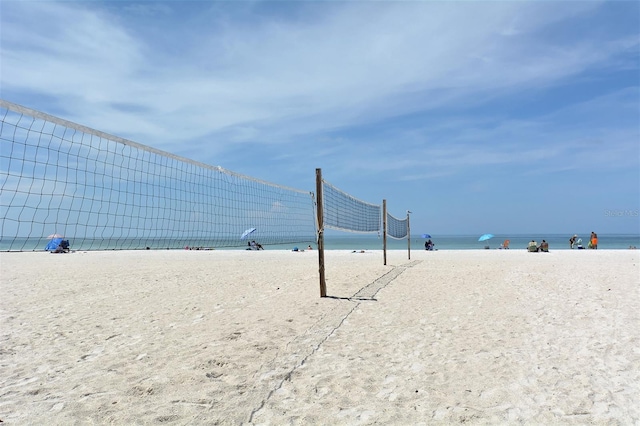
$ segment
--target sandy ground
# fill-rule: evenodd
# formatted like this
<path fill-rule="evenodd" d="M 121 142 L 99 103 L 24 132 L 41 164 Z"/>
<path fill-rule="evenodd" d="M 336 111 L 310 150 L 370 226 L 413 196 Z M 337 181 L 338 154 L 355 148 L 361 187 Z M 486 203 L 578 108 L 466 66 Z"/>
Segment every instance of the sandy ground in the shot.
<path fill-rule="evenodd" d="M 551 424 L 640 425 L 640 250 L 529 252 L 523 250 L 415 251 L 408 260 L 406 251 L 389 251 L 385 267 L 381 251 L 356 252 L 326 251 L 327 298 L 320 298 L 317 251 L 154 251 L 49 253 L 0 253 L 0 420 L 6 425 L 115 425 L 312 424 L 341 425 L 398 424 Z"/>

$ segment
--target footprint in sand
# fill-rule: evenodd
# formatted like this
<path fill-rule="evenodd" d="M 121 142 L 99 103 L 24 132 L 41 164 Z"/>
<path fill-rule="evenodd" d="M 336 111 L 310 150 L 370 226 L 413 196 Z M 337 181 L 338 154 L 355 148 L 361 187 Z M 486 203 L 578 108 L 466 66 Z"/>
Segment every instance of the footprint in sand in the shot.
<path fill-rule="evenodd" d="M 104 349 L 104 347 L 96 347 L 91 353 L 83 355 L 80 357 L 79 361 L 86 361 L 94 359 L 102 353 Z"/>

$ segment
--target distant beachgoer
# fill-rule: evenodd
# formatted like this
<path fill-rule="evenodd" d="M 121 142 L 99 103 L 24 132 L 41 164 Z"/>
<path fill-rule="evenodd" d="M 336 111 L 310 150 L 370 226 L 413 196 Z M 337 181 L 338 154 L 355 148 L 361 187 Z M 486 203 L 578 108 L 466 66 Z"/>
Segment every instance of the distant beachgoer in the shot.
<path fill-rule="evenodd" d="M 255 250 L 259 250 L 263 249 L 263 246 L 255 241 L 256 240 L 252 240 L 250 243 L 250 245 L 251 249 Z"/>
<path fill-rule="evenodd" d="M 549 250 L 549 245 L 547 241 L 543 239 L 540 245 L 539 251 L 544 252 L 548 252 Z"/>
<path fill-rule="evenodd" d="M 54 253 L 68 253 L 70 250 L 70 245 L 68 240 L 62 240 L 56 248 L 56 249 L 50 252 Z"/>
<path fill-rule="evenodd" d="M 570 248 L 573 249 L 577 239 L 577 235 L 574 234 L 569 240 L 570 244 Z"/>
<path fill-rule="evenodd" d="M 597 249 L 598 239 L 597 235 L 595 232 L 591 232 L 591 235 L 589 243 L 589 248 L 593 249 Z"/>
<path fill-rule="evenodd" d="M 534 240 L 530 240 L 532 241 L 528 243 L 528 251 L 531 252 L 536 252 L 538 251 L 538 247 L 536 241 Z"/>
<path fill-rule="evenodd" d="M 312 246 L 310 245 L 308 245 L 307 249 L 309 250 L 313 250 Z"/>

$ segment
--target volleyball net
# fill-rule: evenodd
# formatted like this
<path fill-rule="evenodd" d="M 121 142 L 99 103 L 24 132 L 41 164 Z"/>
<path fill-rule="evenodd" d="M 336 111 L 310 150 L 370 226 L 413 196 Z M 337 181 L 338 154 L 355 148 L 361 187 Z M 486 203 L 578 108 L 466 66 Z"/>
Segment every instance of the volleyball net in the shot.
<path fill-rule="evenodd" d="M 376 233 L 381 231 L 381 206 L 362 201 L 343 191 L 337 188 L 323 179 L 322 184 L 324 227 L 341 231 L 363 233 Z"/>
<path fill-rule="evenodd" d="M 409 218 L 399 219 L 386 212 L 386 223 L 382 220 L 385 212 L 382 206 L 360 200 L 349 194 L 337 188 L 322 178 L 323 216 L 325 228 L 348 232 L 363 233 L 385 233 L 389 237 L 398 240 L 408 238 L 409 232 Z"/>
<path fill-rule="evenodd" d="M 398 219 L 387 212 L 387 219 L 386 224 L 387 228 L 386 231 L 388 237 L 398 240 L 408 238 L 409 228 L 409 221 L 407 217 L 403 219 Z"/>
<path fill-rule="evenodd" d="M 104 250 L 111 249 L 240 247 L 252 239 L 264 244 L 306 243 L 317 240 L 313 193 L 270 183 L 177 156 L 14 104 L 0 100 L 0 207 L 2 218 L 0 229 L 0 251 L 21 251 L 42 250 L 49 238 L 56 234 L 69 238 L 74 250 Z M 247 237 L 241 238 L 244 233 L 256 228 Z"/>
<path fill-rule="evenodd" d="M 0 227 L 0 251 L 41 251 L 52 237 L 57 236 L 69 239 L 74 250 L 111 250 L 197 248 L 229 248 L 246 246 L 250 240 L 272 246 L 318 242 L 317 194 L 264 181 L 174 155 L 9 102 L 0 99 L 0 212 L 2 216 Z M 408 236 L 408 222 L 388 215 L 387 230 L 382 228 L 382 206 L 362 201 L 322 180 L 324 227 L 346 232 L 379 233 L 387 231 L 390 237 L 400 239 Z"/>

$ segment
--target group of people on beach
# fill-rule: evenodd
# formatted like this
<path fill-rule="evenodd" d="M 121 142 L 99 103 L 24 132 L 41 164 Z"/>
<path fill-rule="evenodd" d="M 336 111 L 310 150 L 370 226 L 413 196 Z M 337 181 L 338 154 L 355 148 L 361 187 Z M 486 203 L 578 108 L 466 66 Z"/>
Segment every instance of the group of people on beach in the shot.
<path fill-rule="evenodd" d="M 582 239 L 577 236 L 575 233 L 569 240 L 571 250 L 572 249 L 584 249 L 582 243 Z M 598 243 L 598 237 L 595 232 L 591 232 L 591 233 L 588 245 L 588 249 L 597 249 Z"/>
<path fill-rule="evenodd" d="M 247 250 L 262 250 L 264 249 L 262 245 L 258 243 L 254 240 L 253 240 L 249 242 L 248 241 L 248 246 Z"/>
<path fill-rule="evenodd" d="M 433 243 L 431 239 L 428 239 L 425 243 L 425 250 L 429 251 L 433 251 L 434 249 L 435 244 Z"/>
<path fill-rule="evenodd" d="M 528 245 L 528 251 L 531 252 L 549 252 L 549 244 L 543 239 L 539 246 L 535 240 L 531 240 Z"/>
<path fill-rule="evenodd" d="M 50 252 L 53 253 L 69 253 L 70 251 L 70 244 L 68 240 L 62 240 L 55 249 Z"/>
<path fill-rule="evenodd" d="M 304 250 L 299 249 L 297 246 L 293 248 L 292 251 L 297 252 L 302 252 L 306 251 Z M 313 247 L 310 245 L 308 245 L 307 250 L 313 250 Z"/>

